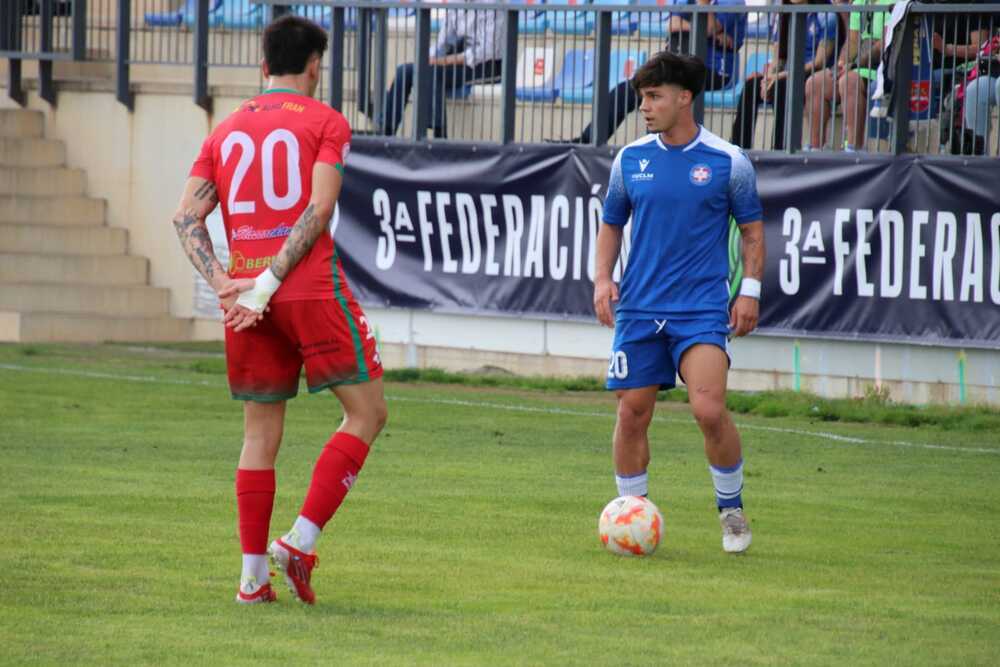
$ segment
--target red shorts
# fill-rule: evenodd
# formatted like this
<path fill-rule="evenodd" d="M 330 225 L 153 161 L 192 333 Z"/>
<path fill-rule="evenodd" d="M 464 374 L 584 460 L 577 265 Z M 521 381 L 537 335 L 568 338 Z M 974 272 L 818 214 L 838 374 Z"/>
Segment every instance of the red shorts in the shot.
<path fill-rule="evenodd" d="M 309 392 L 314 393 L 337 385 L 362 383 L 382 377 L 383 369 L 377 352 L 375 336 L 359 305 L 352 301 L 326 300 L 285 301 L 271 304 L 263 319 L 255 326 L 237 333 L 227 328 L 225 334 L 226 355 L 229 384 L 234 399 L 261 402 L 282 401 L 297 396 L 301 368 L 304 364 Z"/>

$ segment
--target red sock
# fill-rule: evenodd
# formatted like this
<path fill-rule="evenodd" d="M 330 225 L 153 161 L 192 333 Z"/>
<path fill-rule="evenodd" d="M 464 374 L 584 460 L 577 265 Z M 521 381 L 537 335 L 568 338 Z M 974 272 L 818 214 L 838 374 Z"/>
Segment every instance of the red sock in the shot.
<path fill-rule="evenodd" d="M 236 493 L 239 517 L 238 521 L 241 545 L 243 554 L 266 554 L 269 528 L 275 493 L 275 473 L 273 469 L 265 470 L 256 470 L 238 469 L 236 473 Z"/>
<path fill-rule="evenodd" d="M 339 432 L 334 434 L 323 450 L 316 463 L 308 492 L 300 514 L 322 529 L 337 510 L 353 484 L 368 454 L 369 448 L 361 439 L 346 433 Z"/>

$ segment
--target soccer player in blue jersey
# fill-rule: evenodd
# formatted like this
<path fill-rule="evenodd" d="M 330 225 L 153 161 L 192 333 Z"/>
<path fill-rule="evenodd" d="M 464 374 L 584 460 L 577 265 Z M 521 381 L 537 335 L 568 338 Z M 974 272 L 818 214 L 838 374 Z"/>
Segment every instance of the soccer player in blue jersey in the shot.
<path fill-rule="evenodd" d="M 631 83 L 641 97 L 640 110 L 651 133 L 620 150 L 613 164 L 597 242 L 594 305 L 599 322 L 615 329 L 606 387 L 618 396 L 617 420 L 612 443 L 618 495 L 647 495 L 650 457 L 648 431 L 659 389 L 674 387 L 677 372 L 688 388 L 691 409 L 704 437 L 704 446 L 714 484 L 725 552 L 742 553 L 750 546 L 751 532 L 742 508 L 743 466 L 740 437 L 725 407 L 729 338 L 744 336 L 756 328 L 765 255 L 762 216 L 754 169 L 744 152 L 695 123 L 691 105 L 704 86 L 707 68 L 697 57 L 660 52 L 638 70 Z M 741 228 L 744 277 L 731 309 L 729 303 L 728 229 L 731 214 Z M 631 217 L 631 249 L 620 287 L 613 282 L 612 271 L 620 252 L 624 227 Z"/>

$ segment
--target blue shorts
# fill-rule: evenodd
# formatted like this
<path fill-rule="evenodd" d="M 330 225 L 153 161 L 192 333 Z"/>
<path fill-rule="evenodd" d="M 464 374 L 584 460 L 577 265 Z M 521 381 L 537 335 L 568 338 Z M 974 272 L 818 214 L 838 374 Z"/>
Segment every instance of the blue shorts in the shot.
<path fill-rule="evenodd" d="M 677 317 L 666 319 L 626 319 L 617 321 L 607 377 L 606 388 L 610 390 L 629 389 L 657 385 L 662 389 L 674 388 L 683 353 L 694 344 L 710 344 L 721 348 L 729 358 L 728 343 L 729 329 L 726 314 L 696 317 Z"/>

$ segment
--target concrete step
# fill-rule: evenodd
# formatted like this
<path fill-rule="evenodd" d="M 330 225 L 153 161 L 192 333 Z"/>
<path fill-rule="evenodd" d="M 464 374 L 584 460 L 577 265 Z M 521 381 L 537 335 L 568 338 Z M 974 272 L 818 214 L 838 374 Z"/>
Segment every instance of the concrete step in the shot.
<path fill-rule="evenodd" d="M 1 109 L 0 114 L 0 137 L 33 138 L 42 138 L 44 131 L 44 117 L 41 112 L 21 109 Z"/>
<path fill-rule="evenodd" d="M 0 224 L 59 225 L 103 225 L 105 221 L 105 200 L 82 197 L 32 197 L 4 195 L 0 194 Z"/>
<path fill-rule="evenodd" d="M 39 196 L 76 196 L 85 194 L 86 182 L 86 175 L 83 170 L 60 167 L 42 167 L 38 168 L 16 167 L 0 167 L 0 195 Z"/>
<path fill-rule="evenodd" d="M 125 229 L 102 226 L 65 226 L 0 224 L 0 253 L 34 253 L 43 252 L 50 255 L 120 255 L 126 253 L 128 235 Z"/>
<path fill-rule="evenodd" d="M 115 317 L 42 312 L 31 313 L 0 311 L 0 342 L 107 342 L 161 342 L 190 340 L 193 326 L 192 320 L 167 317 Z"/>
<path fill-rule="evenodd" d="M 149 264 L 147 258 L 127 255 L 107 256 L 81 255 L 55 255 L 0 252 L 0 282 L 43 284 L 50 284 L 139 286 L 148 284 Z"/>
<path fill-rule="evenodd" d="M 139 317 L 166 316 L 169 312 L 169 290 L 145 286 L 58 285 L 0 282 L 0 311 L 18 311 L 24 313 L 46 312 Z"/>
<path fill-rule="evenodd" d="M 64 143 L 60 141 L 34 138 L 20 138 L 0 137 L 0 166 L 31 167 L 57 167 L 65 164 L 66 152 Z"/>

